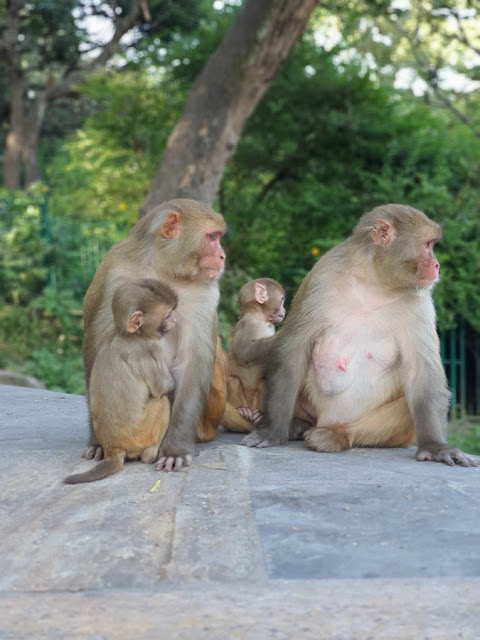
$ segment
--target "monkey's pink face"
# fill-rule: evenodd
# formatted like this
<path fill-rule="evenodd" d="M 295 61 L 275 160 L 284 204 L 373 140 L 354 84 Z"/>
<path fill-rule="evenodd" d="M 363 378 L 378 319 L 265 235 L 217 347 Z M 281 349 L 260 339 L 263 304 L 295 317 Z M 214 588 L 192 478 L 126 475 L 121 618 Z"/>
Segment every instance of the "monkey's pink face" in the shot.
<path fill-rule="evenodd" d="M 428 288 L 434 284 L 438 279 L 440 266 L 433 252 L 433 247 L 439 239 L 432 239 L 424 242 L 421 247 L 417 267 L 417 277 L 419 286 Z"/>
<path fill-rule="evenodd" d="M 273 324 L 278 324 L 282 322 L 285 316 L 284 302 L 285 298 L 283 297 L 280 301 L 278 307 L 274 310 L 269 319 Z"/>
<path fill-rule="evenodd" d="M 163 335 L 172 329 L 176 324 L 176 318 L 173 309 L 167 314 L 160 326 L 158 331 L 162 335 Z"/>
<path fill-rule="evenodd" d="M 214 229 L 212 230 L 207 230 L 203 240 L 203 250 L 198 263 L 199 269 L 207 278 L 209 280 L 217 279 L 223 271 L 225 264 L 225 254 L 221 246 L 220 241 L 224 231 Z"/>

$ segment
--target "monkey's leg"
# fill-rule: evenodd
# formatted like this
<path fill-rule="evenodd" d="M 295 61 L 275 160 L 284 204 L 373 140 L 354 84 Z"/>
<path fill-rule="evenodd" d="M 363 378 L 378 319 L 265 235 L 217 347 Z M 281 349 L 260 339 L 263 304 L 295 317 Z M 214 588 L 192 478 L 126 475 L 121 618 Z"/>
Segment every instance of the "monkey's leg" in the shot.
<path fill-rule="evenodd" d="M 348 449 L 354 446 L 401 447 L 407 446 L 415 440 L 415 431 L 413 422 L 404 397 L 400 397 L 383 405 L 377 409 L 363 416 L 351 424 L 343 425 L 339 424 L 324 426 L 316 426 L 305 432 L 305 440 L 308 446 L 314 450 L 328 452 L 336 452 Z"/>
<path fill-rule="evenodd" d="M 415 439 L 416 435 L 413 420 L 404 397 L 403 396 L 387 403 L 353 423 L 350 427 L 353 438 L 353 446 L 403 447 L 409 446 Z"/>
<path fill-rule="evenodd" d="M 304 432 L 304 439 L 308 447 L 319 452 L 339 452 L 348 449 L 352 447 L 353 438 L 348 425 L 336 424 L 327 426 L 314 426 Z"/>
<path fill-rule="evenodd" d="M 138 427 L 139 430 L 143 429 L 145 433 L 152 430 L 152 437 L 157 442 L 146 447 L 141 454 L 141 461 L 145 463 L 150 464 L 156 461 L 158 456 L 158 452 L 162 441 L 168 428 L 170 416 L 170 403 L 167 397 L 165 396 L 159 399 L 155 398 L 150 399 L 147 403 L 145 409 L 141 422 Z"/>
<path fill-rule="evenodd" d="M 311 423 L 301 419 L 301 418 L 294 417 L 290 426 L 289 433 L 289 441 L 295 441 L 302 440 L 306 431 L 312 427 Z"/>
<path fill-rule="evenodd" d="M 227 362 L 226 355 L 221 346 L 220 338 L 217 339 L 216 357 L 214 365 L 213 374 L 209 392 L 200 423 L 197 427 L 196 434 L 196 442 L 206 442 L 215 439 L 224 413 L 227 395 Z"/>
<path fill-rule="evenodd" d="M 88 460 L 94 459 L 98 461 L 102 460 L 104 456 L 103 448 L 99 443 L 93 428 L 93 420 L 89 409 L 89 437 L 86 449 L 82 452 L 82 457 Z"/>
<path fill-rule="evenodd" d="M 264 383 L 261 378 L 254 386 L 243 386 L 240 382 L 240 387 L 245 400 L 237 405 L 236 404 L 237 408 L 244 407 L 249 409 L 253 411 L 262 409 L 263 398 L 264 394 Z"/>
<path fill-rule="evenodd" d="M 235 376 L 229 375 L 227 382 L 227 401 L 235 407 L 244 406 L 249 406 L 247 400 L 242 384 L 239 378 Z"/>

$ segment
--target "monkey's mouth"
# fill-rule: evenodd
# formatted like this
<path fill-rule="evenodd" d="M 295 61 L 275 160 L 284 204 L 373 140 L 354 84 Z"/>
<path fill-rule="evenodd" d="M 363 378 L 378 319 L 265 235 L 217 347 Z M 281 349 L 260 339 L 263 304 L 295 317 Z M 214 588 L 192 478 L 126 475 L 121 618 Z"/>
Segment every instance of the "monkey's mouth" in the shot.
<path fill-rule="evenodd" d="M 440 278 L 438 275 L 437 277 L 433 278 L 423 278 L 418 280 L 418 282 L 417 286 L 420 288 L 424 289 L 428 289 L 432 287 L 437 283 L 439 282 Z"/>
<path fill-rule="evenodd" d="M 221 274 L 224 269 L 223 265 L 221 268 L 217 269 L 218 268 L 208 267 L 203 267 L 199 270 L 204 274 L 206 275 L 210 278 L 214 278 Z"/>

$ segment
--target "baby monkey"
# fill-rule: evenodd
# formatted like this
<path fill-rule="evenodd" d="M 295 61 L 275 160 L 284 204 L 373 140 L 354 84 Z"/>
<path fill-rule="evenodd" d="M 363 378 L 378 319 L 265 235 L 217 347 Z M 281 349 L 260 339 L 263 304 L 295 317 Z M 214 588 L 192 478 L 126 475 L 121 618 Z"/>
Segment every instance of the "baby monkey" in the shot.
<path fill-rule="evenodd" d="M 170 401 L 167 395 L 173 391 L 174 382 L 168 366 L 163 336 L 175 326 L 174 310 L 177 305 L 177 296 L 171 287 L 155 279 L 140 279 L 125 283 L 116 290 L 112 300 L 112 308 L 115 325 L 115 332 L 110 342 L 103 345 L 99 351 L 92 368 L 88 399 L 95 434 L 104 450 L 105 459 L 94 468 L 84 473 L 69 476 L 64 481 L 67 485 L 95 481 L 121 471 L 125 458 L 133 459 L 141 456 L 142 462 L 150 463 L 156 460 L 160 444 L 168 427 L 170 415 Z"/>
<path fill-rule="evenodd" d="M 238 298 L 240 310 L 240 317 L 234 328 L 228 358 L 227 402 L 237 408 L 239 413 L 245 420 L 254 425 L 260 420 L 264 391 L 265 362 L 270 351 L 275 330 L 275 324 L 281 323 L 285 316 L 284 302 L 285 296 L 283 287 L 273 279 L 261 278 L 247 282 L 241 289 Z"/>

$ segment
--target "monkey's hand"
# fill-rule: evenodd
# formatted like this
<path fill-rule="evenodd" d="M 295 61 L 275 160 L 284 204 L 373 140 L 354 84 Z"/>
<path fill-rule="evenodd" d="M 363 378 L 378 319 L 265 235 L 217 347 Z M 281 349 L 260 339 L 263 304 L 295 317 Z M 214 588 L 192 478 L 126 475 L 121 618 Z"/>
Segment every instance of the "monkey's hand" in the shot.
<path fill-rule="evenodd" d="M 257 425 L 260 420 L 261 420 L 262 416 L 262 412 L 259 410 L 253 410 L 248 407 L 238 407 L 238 412 L 242 417 L 253 425 Z"/>
<path fill-rule="evenodd" d="M 187 467 L 191 465 L 192 461 L 192 455 L 186 454 L 175 456 L 162 455 L 162 452 L 160 452 L 160 456 L 155 467 L 158 471 L 162 470 L 167 472 L 174 471 L 181 471 L 183 467 Z"/>
<path fill-rule="evenodd" d="M 455 466 L 455 464 L 466 467 L 474 467 L 479 465 L 480 461 L 474 459 L 456 448 L 441 444 L 431 444 L 425 447 L 419 447 L 416 453 L 416 459 L 419 461 L 431 461 L 442 462 L 450 466 Z"/>
<path fill-rule="evenodd" d="M 280 438 L 276 437 L 266 437 L 266 433 L 258 430 L 244 437 L 240 443 L 241 445 L 249 447 L 264 448 L 273 446 L 284 445 L 286 444 L 286 442 L 282 442 Z"/>
<path fill-rule="evenodd" d="M 104 456 L 103 449 L 99 444 L 94 444 L 87 447 L 82 454 L 82 457 L 88 460 L 94 460 L 98 461 L 102 460 Z"/>

